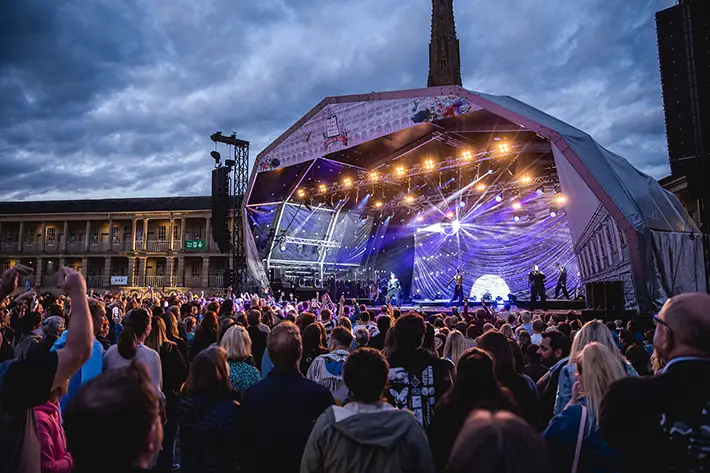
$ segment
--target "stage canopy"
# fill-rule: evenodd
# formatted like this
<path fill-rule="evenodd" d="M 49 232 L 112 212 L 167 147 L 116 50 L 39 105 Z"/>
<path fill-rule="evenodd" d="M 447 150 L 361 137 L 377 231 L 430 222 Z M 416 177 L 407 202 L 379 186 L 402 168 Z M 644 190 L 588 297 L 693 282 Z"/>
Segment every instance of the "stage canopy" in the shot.
<path fill-rule="evenodd" d="M 626 308 L 652 311 L 670 295 L 685 291 L 704 291 L 705 281 L 700 233 L 675 197 L 622 158 L 599 145 L 589 135 L 514 98 L 477 93 L 455 86 L 326 98 L 257 156 L 245 202 L 250 274 L 263 282 L 288 274 L 305 284 L 322 285 L 328 277 L 352 282 L 377 279 L 383 271 L 400 273 L 411 298 L 437 299 L 450 294 L 449 280 L 457 266 L 467 272 L 465 291 L 472 296 L 517 294 L 528 295 L 527 272 L 536 264 L 547 274 L 547 290 L 555 289 L 557 262 L 568 269 L 568 288 L 580 288 L 587 282 L 623 281 Z"/>

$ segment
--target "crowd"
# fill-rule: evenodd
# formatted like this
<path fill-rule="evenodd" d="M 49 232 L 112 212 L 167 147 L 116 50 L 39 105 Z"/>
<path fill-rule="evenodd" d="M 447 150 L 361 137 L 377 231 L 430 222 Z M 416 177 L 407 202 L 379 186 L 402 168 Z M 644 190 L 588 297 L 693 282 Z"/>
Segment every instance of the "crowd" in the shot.
<path fill-rule="evenodd" d="M 578 313 L 538 313 L 486 306 L 471 311 L 467 304 L 446 314 L 403 313 L 389 305 L 374 311 L 341 297 L 336 304 L 327 294 L 309 301 L 283 301 L 246 294 L 204 298 L 204 294 L 147 292 L 94 294 L 77 271 L 62 267 L 57 276 L 64 295 L 18 293 L 18 280 L 32 270 L 18 265 L 5 272 L 0 283 L 0 472 L 247 472 L 681 472 L 710 472 L 710 295 L 684 294 L 669 299 L 647 328 L 641 321 L 581 321 Z"/>

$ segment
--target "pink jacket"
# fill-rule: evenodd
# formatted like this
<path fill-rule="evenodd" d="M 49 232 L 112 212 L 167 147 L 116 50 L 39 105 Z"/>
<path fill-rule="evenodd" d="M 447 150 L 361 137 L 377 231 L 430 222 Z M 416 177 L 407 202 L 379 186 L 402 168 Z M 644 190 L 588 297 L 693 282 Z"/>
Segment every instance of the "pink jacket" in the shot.
<path fill-rule="evenodd" d="M 60 410 L 58 402 L 49 402 L 42 405 L 34 407 L 35 418 L 41 447 L 41 468 L 43 473 L 70 473 L 74 467 L 74 463 L 71 455 L 67 450 L 67 446 L 66 437 L 62 426 Z"/>

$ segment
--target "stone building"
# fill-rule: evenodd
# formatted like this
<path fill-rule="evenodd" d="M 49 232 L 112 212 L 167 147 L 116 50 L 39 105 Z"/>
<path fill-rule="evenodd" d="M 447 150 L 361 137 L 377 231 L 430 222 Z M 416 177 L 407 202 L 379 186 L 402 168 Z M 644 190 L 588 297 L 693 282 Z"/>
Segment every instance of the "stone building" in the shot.
<path fill-rule="evenodd" d="M 219 251 L 212 237 L 210 197 L 167 197 L 159 198 L 17 202 L 0 202 L 0 266 L 3 270 L 20 262 L 36 269 L 30 280 L 31 286 L 45 291 L 56 288 L 55 271 L 62 266 L 70 266 L 85 274 L 88 287 L 97 290 L 155 287 L 160 288 L 188 288 L 196 290 L 220 290 L 223 286 L 223 275 L 228 258 Z"/>

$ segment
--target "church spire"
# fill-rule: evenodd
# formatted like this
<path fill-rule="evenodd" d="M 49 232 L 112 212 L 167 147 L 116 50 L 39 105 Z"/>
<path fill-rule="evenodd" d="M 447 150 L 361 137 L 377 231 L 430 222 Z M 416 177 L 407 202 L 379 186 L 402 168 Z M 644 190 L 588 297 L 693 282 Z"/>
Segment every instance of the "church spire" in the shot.
<path fill-rule="evenodd" d="M 455 85 L 462 86 L 460 67 L 460 55 L 459 42 L 456 36 L 453 7 L 453 0 L 432 0 L 432 21 L 429 64 L 428 87 Z"/>

